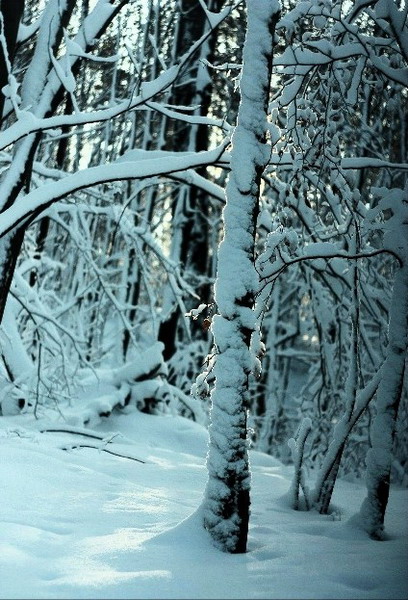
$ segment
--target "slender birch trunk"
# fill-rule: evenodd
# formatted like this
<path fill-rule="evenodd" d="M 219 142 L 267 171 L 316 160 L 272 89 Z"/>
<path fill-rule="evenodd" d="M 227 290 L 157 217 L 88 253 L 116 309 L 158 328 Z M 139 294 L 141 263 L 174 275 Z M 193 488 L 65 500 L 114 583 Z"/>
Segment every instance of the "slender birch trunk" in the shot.
<path fill-rule="evenodd" d="M 350 423 L 356 406 L 359 381 L 360 364 L 359 357 L 360 329 L 359 283 L 359 274 L 357 262 L 355 260 L 350 267 L 351 304 L 349 311 L 349 317 L 351 321 L 350 344 L 348 363 L 348 373 L 346 381 L 344 399 L 345 408 L 344 413 L 344 418 L 347 423 Z M 348 434 L 343 440 L 338 446 L 330 469 L 323 469 L 324 476 L 321 480 L 319 476 L 317 480 L 319 485 L 315 492 L 315 506 L 321 514 L 328 514 L 329 508 L 344 451 L 347 444 Z M 359 232 L 357 223 L 354 224 L 354 234 L 349 241 L 349 252 L 356 254 L 360 251 L 360 243 Z M 336 445 L 336 437 L 334 442 Z"/>
<path fill-rule="evenodd" d="M 267 113 L 272 63 L 274 30 L 279 16 L 280 6 L 277 0 L 247 0 L 248 24 L 243 54 L 243 67 L 240 87 L 241 95 L 237 126 L 232 138 L 231 171 L 226 190 L 226 206 L 223 213 L 224 237 L 218 251 L 218 272 L 215 287 L 215 297 L 218 309 L 212 325 L 217 354 L 214 370 L 216 381 L 212 396 L 209 456 L 207 464 L 209 476 L 204 503 L 204 525 L 220 550 L 232 553 L 246 552 L 250 503 L 250 474 L 247 437 L 248 385 L 252 362 L 250 348 L 251 337 L 256 325 L 254 302 L 258 279 L 254 265 L 256 224 L 259 204 L 261 176 L 268 161 L 270 148 L 266 144 Z"/>

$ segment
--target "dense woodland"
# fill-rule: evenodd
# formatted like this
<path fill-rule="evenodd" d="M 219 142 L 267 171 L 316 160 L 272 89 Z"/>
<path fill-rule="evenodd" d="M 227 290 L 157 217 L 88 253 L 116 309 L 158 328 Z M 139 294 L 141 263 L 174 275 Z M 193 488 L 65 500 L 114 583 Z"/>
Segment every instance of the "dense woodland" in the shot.
<path fill-rule="evenodd" d="M 245 552 L 250 502 L 249 445 L 296 467 L 290 494 L 294 509 L 328 512 L 337 477 L 367 478 L 367 493 L 359 520 L 371 538 L 382 539 L 390 483 L 407 486 L 408 402 L 406 370 L 408 330 L 408 211 L 407 162 L 408 6 L 403 0 L 246 0 L 1 0 L 0 49 L 0 318 L 0 404 L 2 416 L 53 410 L 63 424 L 65 411 L 72 405 L 81 406 L 79 426 L 88 427 L 133 403 L 142 412 L 176 414 L 210 426 L 209 476 L 204 505 L 204 523 L 218 547 L 231 553 Z M 92 382 L 109 386 L 109 393 L 90 404 L 80 391 Z"/>

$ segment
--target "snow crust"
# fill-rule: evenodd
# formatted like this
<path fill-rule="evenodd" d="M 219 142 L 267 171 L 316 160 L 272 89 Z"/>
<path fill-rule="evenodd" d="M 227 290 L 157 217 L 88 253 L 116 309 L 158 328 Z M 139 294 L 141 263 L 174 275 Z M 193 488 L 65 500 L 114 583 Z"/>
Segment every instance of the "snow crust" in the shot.
<path fill-rule="evenodd" d="M 77 444 L 93 442 L 88 438 L 66 433 L 39 433 L 45 427 L 70 428 L 61 420 L 49 415 L 36 422 L 29 416 L 3 417 L 0 421 L 2 499 L 0 548 L 1 598 L 95 598 L 149 599 L 194 598 L 302 599 L 345 598 L 407 598 L 406 569 L 408 554 L 408 490 L 393 489 L 387 519 L 388 540 L 377 544 L 348 520 L 358 509 L 364 494 L 364 485 L 339 481 L 334 493 L 335 514 L 324 516 L 290 509 L 286 495 L 290 487 L 293 469 L 262 453 L 250 452 L 253 475 L 252 510 L 248 554 L 229 555 L 215 549 L 202 525 L 200 504 L 206 480 L 205 460 L 207 433 L 205 429 L 180 417 L 151 416 L 130 411 L 126 414 L 114 416 L 97 426 L 97 431 L 78 430 L 99 435 L 107 448 L 145 460 L 144 464 L 88 448 L 61 450 Z"/>

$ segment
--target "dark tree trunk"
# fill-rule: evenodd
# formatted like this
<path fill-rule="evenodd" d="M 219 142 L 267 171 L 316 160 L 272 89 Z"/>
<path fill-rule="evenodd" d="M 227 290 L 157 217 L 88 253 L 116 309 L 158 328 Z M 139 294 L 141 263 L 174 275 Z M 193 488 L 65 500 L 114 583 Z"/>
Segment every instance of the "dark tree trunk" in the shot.
<path fill-rule="evenodd" d="M 4 32 L 8 53 L 8 61 L 12 66 L 16 47 L 19 24 L 23 15 L 24 9 L 24 0 L 0 0 L 0 8 L 3 18 Z M 0 47 L 0 91 L 8 82 L 9 71 L 6 57 L 5 57 L 2 44 Z M 0 92 L 0 115 L 2 118 L 4 107 L 5 99 L 4 95 Z"/>
<path fill-rule="evenodd" d="M 15 53 L 19 24 L 24 11 L 24 0 L 1 0 L 0 7 L 3 19 L 4 33 L 9 57 L 5 57 L 2 44 L 0 47 L 0 90 L 8 84 L 9 70 L 8 63 L 12 66 Z M 2 256 L 2 260 L 0 264 L 0 324 L 3 317 L 5 305 L 10 287 L 16 263 L 21 247 L 24 235 L 24 229 L 22 228 L 10 233 L 2 239 L 0 239 L 0 256 Z M 2 117 L 4 108 L 5 97 L 0 91 L 0 117 Z"/>
<path fill-rule="evenodd" d="M 208 225 L 209 205 L 207 194 L 195 187 L 191 187 L 184 196 L 183 221 L 181 225 L 181 242 L 178 259 L 182 272 L 189 269 L 194 276 L 203 281 L 209 276 L 209 229 Z M 200 105 L 199 116 L 207 116 L 211 101 L 213 86 L 210 80 L 204 87 L 196 86 L 197 66 L 190 63 L 175 86 L 171 100 L 173 105 Z M 206 22 L 205 14 L 198 0 L 181 0 L 181 14 L 176 48 L 177 56 L 182 56 L 194 42 L 202 36 L 205 30 Z M 167 136 L 169 143 L 167 150 L 185 151 L 190 149 L 198 152 L 207 150 L 209 142 L 207 125 L 197 125 L 194 134 L 189 123 L 175 122 L 171 126 Z M 165 345 L 164 356 L 165 360 L 169 360 L 175 352 L 179 320 L 181 316 L 179 306 L 175 305 L 173 312 L 166 317 L 160 325 L 158 339 Z M 203 282 L 196 290 L 201 302 L 209 304 L 211 296 L 211 286 Z M 214 33 L 209 40 L 207 59 L 212 62 L 217 37 Z M 203 332 L 199 321 L 192 321 L 192 333 L 199 338 L 203 338 Z M 209 5 L 210 11 L 219 12 L 225 0 L 213 0 Z M 198 174 L 205 175 L 206 169 L 199 169 Z"/>

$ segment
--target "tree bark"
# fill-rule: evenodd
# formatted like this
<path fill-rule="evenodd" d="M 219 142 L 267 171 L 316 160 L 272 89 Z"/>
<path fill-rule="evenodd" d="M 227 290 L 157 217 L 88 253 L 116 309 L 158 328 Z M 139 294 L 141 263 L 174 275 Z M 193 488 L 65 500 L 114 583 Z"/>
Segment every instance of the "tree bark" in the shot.
<path fill-rule="evenodd" d="M 209 253 L 208 240 L 209 230 L 207 217 L 209 212 L 208 196 L 202 191 L 192 185 L 188 190 L 182 189 L 179 197 L 175 202 L 175 213 L 178 201 L 182 202 L 182 217 L 178 226 L 180 230 L 180 242 L 173 259 L 180 264 L 183 272 L 188 268 L 194 276 L 204 280 L 209 274 Z M 198 80 L 198 57 L 195 55 L 196 62 L 193 68 L 190 62 L 172 92 L 171 104 L 183 106 L 199 105 L 196 114 L 207 117 L 214 88 L 210 78 L 204 83 Z M 180 4 L 181 12 L 176 49 L 176 57 L 182 56 L 196 40 L 202 36 L 207 26 L 205 14 L 198 0 L 182 0 Z M 174 122 L 168 130 L 166 137 L 169 141 L 167 149 L 181 151 L 193 150 L 199 152 L 208 149 L 209 138 L 208 126 L 201 124 L 192 128 L 188 123 Z M 182 316 L 179 306 L 175 304 L 173 311 L 167 314 L 160 324 L 158 338 L 165 346 L 163 356 L 167 362 L 175 354 L 179 321 Z M 212 63 L 217 36 L 214 32 L 206 44 L 201 50 L 203 57 Z M 196 290 L 200 297 L 200 302 L 210 303 L 209 286 L 204 283 Z M 224 0 L 210 0 L 207 4 L 210 11 L 217 12 L 221 10 Z M 203 332 L 199 321 L 192 321 L 191 325 L 193 333 L 202 338 Z M 201 175 L 205 175 L 206 167 L 196 171 Z"/>
<path fill-rule="evenodd" d="M 274 29 L 279 16 L 279 3 L 272 0 L 247 0 L 248 24 L 243 56 L 243 68 L 240 87 L 241 97 L 237 125 L 232 140 L 231 171 L 226 190 L 226 205 L 223 213 L 224 237 L 218 251 L 218 272 L 214 293 L 219 313 L 214 317 L 212 327 L 217 353 L 217 358 L 214 370 L 216 381 L 212 396 L 210 443 L 207 467 L 209 476 L 204 503 L 204 526 L 209 532 L 216 546 L 229 553 L 246 553 L 250 503 L 250 475 L 247 433 L 247 413 L 249 406 L 248 382 L 252 367 L 252 358 L 250 348 L 251 338 L 256 326 L 254 306 L 258 280 L 254 264 L 256 224 L 258 215 L 261 177 L 269 158 L 269 148 L 266 144 L 267 113 L 272 65 Z"/>

